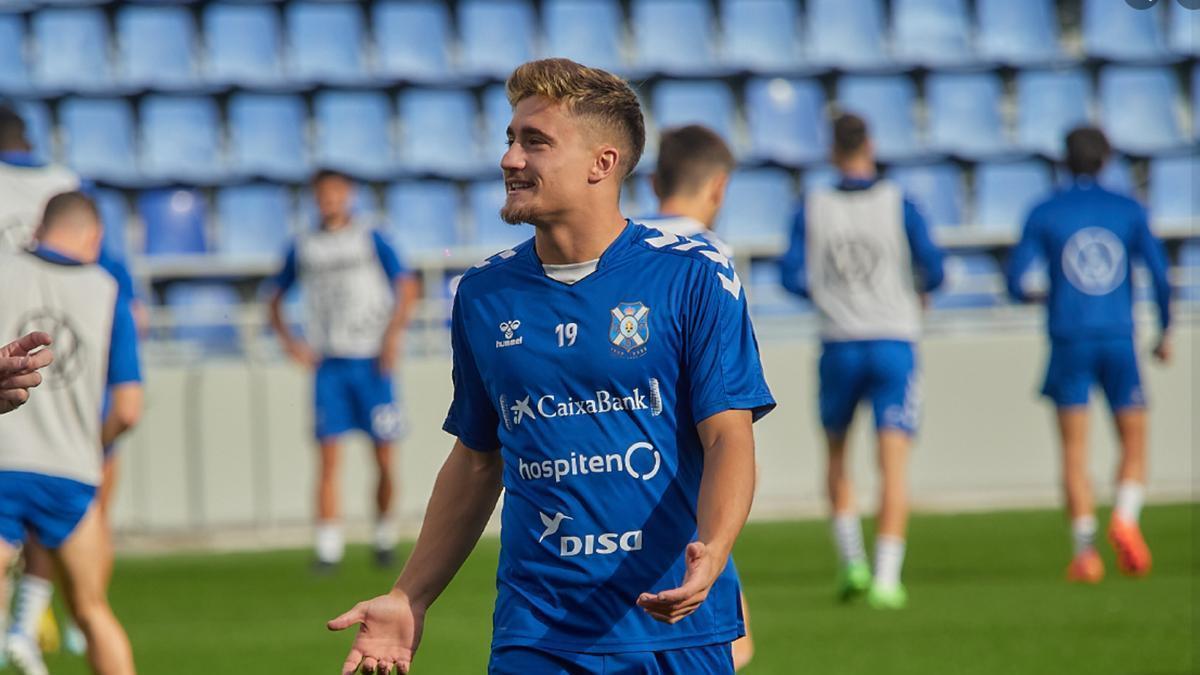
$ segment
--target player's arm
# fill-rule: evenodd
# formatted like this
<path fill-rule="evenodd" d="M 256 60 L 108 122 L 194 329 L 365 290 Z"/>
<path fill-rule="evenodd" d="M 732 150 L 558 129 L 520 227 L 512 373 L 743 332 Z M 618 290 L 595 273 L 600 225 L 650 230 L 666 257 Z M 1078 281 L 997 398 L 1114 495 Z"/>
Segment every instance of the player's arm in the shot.
<path fill-rule="evenodd" d="M 920 271 L 920 285 L 919 289 L 922 294 L 928 294 L 940 287 L 944 281 L 944 253 L 932 240 L 928 223 L 916 205 L 906 198 L 904 204 L 904 225 L 911 257 L 915 268 Z"/>
<path fill-rule="evenodd" d="M 8 413 L 23 405 L 29 398 L 29 389 L 36 387 L 42 382 L 42 376 L 37 371 L 51 364 L 54 356 L 48 347 L 52 341 L 51 336 L 43 332 L 32 332 L 0 348 L 0 414 Z"/>
<path fill-rule="evenodd" d="M 297 281 L 297 256 L 296 249 L 293 245 L 286 254 L 284 265 L 272 281 L 273 290 L 269 305 L 269 314 L 270 322 L 286 352 L 293 360 L 303 366 L 310 367 L 316 365 L 318 358 L 307 344 L 292 333 L 283 315 L 282 306 L 285 294 Z"/>
<path fill-rule="evenodd" d="M 1021 236 L 1016 246 L 1011 250 L 1005 273 L 1007 291 L 1011 298 L 1018 302 L 1034 302 L 1042 299 L 1027 291 L 1024 282 L 1024 278 L 1035 261 L 1043 254 L 1041 236 L 1041 230 L 1038 218 L 1038 209 L 1035 208 L 1028 216 L 1024 225 Z"/>
<path fill-rule="evenodd" d="M 1150 275 L 1159 312 L 1160 337 L 1154 351 L 1155 356 L 1164 363 L 1169 362 L 1171 355 L 1170 329 L 1171 325 L 1171 291 L 1166 254 L 1162 243 L 1151 231 L 1146 211 L 1139 207 L 1137 211 L 1138 221 L 1135 225 L 1135 242 L 1136 252 L 1144 262 Z"/>
<path fill-rule="evenodd" d="M 106 383 L 111 393 L 111 405 L 101 427 L 101 443 L 105 448 L 137 424 L 141 417 L 143 406 L 143 393 L 137 329 L 128 297 L 118 296 L 115 308 L 109 348 L 109 356 Z"/>
<path fill-rule="evenodd" d="M 800 297 L 808 298 L 806 258 L 805 211 L 802 204 L 793 218 L 789 247 L 780 260 L 781 285 L 788 291 Z"/>
<path fill-rule="evenodd" d="M 403 263 L 395 250 L 377 230 L 373 235 L 375 247 L 380 263 L 393 286 L 395 300 L 392 314 L 384 334 L 379 361 L 380 370 L 385 373 L 392 372 L 396 365 L 397 357 L 401 350 L 402 338 L 417 302 L 419 293 L 419 285 L 415 276 Z"/>

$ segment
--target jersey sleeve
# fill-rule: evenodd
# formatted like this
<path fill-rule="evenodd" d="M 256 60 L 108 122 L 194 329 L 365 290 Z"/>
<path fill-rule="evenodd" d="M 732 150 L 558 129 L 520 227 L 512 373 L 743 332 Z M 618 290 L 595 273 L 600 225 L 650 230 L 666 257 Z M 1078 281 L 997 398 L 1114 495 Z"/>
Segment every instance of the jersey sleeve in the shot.
<path fill-rule="evenodd" d="M 118 295 L 114 310 L 106 382 L 108 387 L 124 384 L 141 382 L 142 378 L 140 369 L 138 337 L 129 298 Z"/>
<path fill-rule="evenodd" d="M 1167 260 L 1163 244 L 1151 231 L 1147 211 L 1139 205 L 1136 208 L 1134 228 L 1134 244 L 1136 253 L 1145 264 L 1151 278 L 1159 313 L 1160 328 L 1165 331 L 1171 326 L 1171 312 L 1170 308 L 1171 290 L 1168 274 Z"/>
<path fill-rule="evenodd" d="M 781 285 L 788 291 L 801 297 L 808 297 L 806 258 L 805 208 L 800 205 L 793 218 L 788 249 L 780 260 Z"/>
<path fill-rule="evenodd" d="M 397 251 L 378 230 L 372 230 L 372 236 L 378 259 L 388 278 L 393 283 L 400 277 L 411 273 L 409 267 L 405 264 Z"/>
<path fill-rule="evenodd" d="M 116 281 L 119 296 L 131 301 L 135 299 L 135 292 L 132 278 L 126 266 L 119 260 L 112 256 L 102 249 L 97 260 L 97 264 L 106 271 Z"/>
<path fill-rule="evenodd" d="M 494 451 L 500 447 L 498 435 L 499 418 L 485 387 L 474 357 L 469 341 L 460 293 L 455 298 L 452 312 L 451 331 L 453 396 L 450 408 L 443 425 L 443 430 L 455 436 L 467 447 L 477 451 Z"/>
<path fill-rule="evenodd" d="M 279 272 L 272 279 L 272 284 L 276 292 L 280 294 L 286 293 L 296 282 L 298 274 L 297 253 L 295 244 L 291 244 L 286 252 L 283 265 Z"/>
<path fill-rule="evenodd" d="M 1018 243 L 1012 250 L 1005 273 L 1007 290 L 1010 296 L 1015 300 L 1022 302 L 1028 301 L 1029 297 L 1024 286 L 1024 277 L 1035 261 L 1045 253 L 1042 249 L 1039 209 L 1035 208 L 1028 216 Z"/>
<path fill-rule="evenodd" d="M 704 265 L 697 283 L 692 286 L 692 297 L 685 320 L 685 355 L 693 418 L 698 423 L 717 413 L 732 409 L 751 410 L 756 421 L 773 409 L 775 404 L 764 377 L 757 343 L 740 280 L 729 261 L 722 266 Z"/>
<path fill-rule="evenodd" d="M 927 221 L 917 206 L 910 200 L 904 198 L 904 226 L 914 266 L 921 271 L 922 291 L 931 292 L 941 286 L 944 280 L 944 253 L 932 240 Z"/>

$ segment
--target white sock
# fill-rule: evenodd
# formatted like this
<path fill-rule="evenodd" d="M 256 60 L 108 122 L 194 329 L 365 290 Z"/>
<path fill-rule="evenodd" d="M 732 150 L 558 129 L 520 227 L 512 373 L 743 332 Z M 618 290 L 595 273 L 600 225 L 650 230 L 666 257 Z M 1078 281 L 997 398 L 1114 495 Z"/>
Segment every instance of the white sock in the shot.
<path fill-rule="evenodd" d="M 39 622 L 49 606 L 53 591 L 53 584 L 48 580 L 28 574 L 22 576 L 17 586 L 14 610 L 14 619 L 11 631 L 33 639 L 37 638 Z"/>
<path fill-rule="evenodd" d="M 392 550 L 397 544 L 396 523 L 392 517 L 386 515 L 379 518 L 376 523 L 373 536 L 373 543 L 375 550 Z"/>
<path fill-rule="evenodd" d="M 875 566 L 873 582 L 878 588 L 891 589 L 899 585 L 905 552 L 905 540 L 901 538 L 887 535 L 879 535 L 875 542 Z"/>
<path fill-rule="evenodd" d="M 1114 515 L 1125 522 L 1137 524 L 1139 520 L 1141 510 L 1144 500 L 1144 485 L 1131 481 L 1122 481 L 1117 487 L 1114 509 Z"/>
<path fill-rule="evenodd" d="M 866 555 L 862 533 L 861 522 L 857 514 L 850 512 L 837 513 L 833 516 L 831 526 L 839 558 L 843 564 L 862 562 L 866 562 Z"/>
<path fill-rule="evenodd" d="M 324 521 L 318 523 L 316 527 L 315 546 L 316 555 L 319 561 L 325 563 L 340 563 L 343 557 L 345 544 L 340 523 L 336 521 Z"/>
<path fill-rule="evenodd" d="M 1076 556 L 1090 549 L 1094 548 L 1095 537 L 1097 529 L 1097 522 L 1094 515 L 1087 515 L 1072 519 L 1071 527 L 1074 550 Z"/>

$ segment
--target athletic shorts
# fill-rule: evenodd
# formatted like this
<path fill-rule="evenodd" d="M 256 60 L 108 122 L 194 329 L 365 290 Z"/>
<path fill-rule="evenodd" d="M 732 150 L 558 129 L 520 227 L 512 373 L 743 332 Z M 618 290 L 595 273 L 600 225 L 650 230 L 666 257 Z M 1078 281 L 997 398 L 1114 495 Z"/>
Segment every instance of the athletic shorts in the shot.
<path fill-rule="evenodd" d="M 1141 383 L 1134 342 L 1133 337 L 1052 341 L 1049 363 L 1041 393 L 1061 408 L 1088 405 L 1091 386 L 1100 384 L 1112 410 L 1144 407 L 1146 402 Z"/>
<path fill-rule="evenodd" d="M 347 432 L 357 430 L 367 433 L 376 441 L 394 441 L 402 438 L 405 426 L 402 409 L 395 396 L 391 374 L 379 373 L 376 359 L 327 358 L 318 366 L 315 377 L 315 435 L 318 441 L 335 438 Z"/>
<path fill-rule="evenodd" d="M 912 343 L 892 340 L 825 342 L 819 363 L 819 403 L 821 420 L 825 430 L 836 433 L 843 432 L 849 427 L 860 400 L 869 400 L 872 404 L 876 429 L 894 428 L 913 435 L 917 429 L 920 406 L 915 348 Z"/>
<path fill-rule="evenodd" d="M 93 502 L 97 487 L 69 479 L 24 471 L 0 471 L 0 538 L 14 546 L 22 544 L 30 533 L 34 533 L 42 544 L 51 549 L 59 548 L 73 532 Z"/>
<path fill-rule="evenodd" d="M 493 649 L 488 669 L 488 675 L 730 675 L 734 672 L 731 643 L 711 645 L 654 652 L 636 652 L 609 654 L 588 654 L 522 646 L 506 646 Z"/>

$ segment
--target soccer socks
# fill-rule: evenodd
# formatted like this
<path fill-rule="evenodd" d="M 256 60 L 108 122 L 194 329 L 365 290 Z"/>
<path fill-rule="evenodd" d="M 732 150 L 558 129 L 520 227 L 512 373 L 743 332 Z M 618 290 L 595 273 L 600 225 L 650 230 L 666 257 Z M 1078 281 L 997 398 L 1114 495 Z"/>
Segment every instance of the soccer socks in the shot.
<path fill-rule="evenodd" d="M 1144 500 L 1144 485 L 1131 481 L 1121 481 L 1117 488 L 1113 515 L 1123 522 L 1136 525 L 1139 521 L 1140 515 Z"/>
<path fill-rule="evenodd" d="M 905 551 L 905 540 L 901 538 L 887 535 L 878 535 L 875 542 L 875 557 L 874 584 L 877 588 L 886 589 L 893 589 L 899 586 Z"/>
<path fill-rule="evenodd" d="M 1079 517 L 1072 519 L 1071 525 L 1072 537 L 1074 548 L 1074 555 L 1077 556 L 1095 547 L 1095 537 L 1097 529 L 1097 523 L 1095 515 L 1088 515 Z"/>
<path fill-rule="evenodd" d="M 395 548 L 397 541 L 397 529 L 395 521 L 390 515 L 383 515 L 377 521 L 374 530 L 372 541 L 375 551 L 389 551 Z"/>
<path fill-rule="evenodd" d="M 12 633 L 18 634 L 36 640 L 38 633 L 38 626 L 50 603 L 53 591 L 53 586 L 51 581 L 27 574 L 21 577 L 16 589 L 13 623 L 10 629 Z"/>
<path fill-rule="evenodd" d="M 345 545 L 342 529 L 340 523 L 335 521 L 322 521 L 317 524 L 316 528 L 315 547 L 316 557 L 320 563 L 331 564 L 340 563 L 343 557 Z"/>
<path fill-rule="evenodd" d="M 831 526 L 837 550 L 840 560 L 843 565 L 854 563 L 865 563 L 867 559 L 863 541 L 861 522 L 857 515 L 850 512 L 836 513 L 833 517 Z"/>

